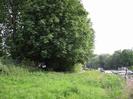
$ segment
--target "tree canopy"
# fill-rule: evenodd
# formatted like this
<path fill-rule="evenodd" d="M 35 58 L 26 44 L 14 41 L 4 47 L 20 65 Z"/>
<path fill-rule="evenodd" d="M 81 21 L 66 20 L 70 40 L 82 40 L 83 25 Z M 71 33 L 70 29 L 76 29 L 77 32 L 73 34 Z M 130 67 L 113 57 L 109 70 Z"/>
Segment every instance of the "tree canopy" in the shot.
<path fill-rule="evenodd" d="M 111 55 L 107 54 L 97 55 L 91 58 L 88 63 L 88 68 L 90 65 L 94 68 L 96 68 L 101 67 L 105 69 L 118 69 L 120 67 L 129 67 L 133 66 L 133 50 L 129 49 L 123 49 L 125 50 L 120 50 L 116 51 Z"/>
<path fill-rule="evenodd" d="M 81 3 L 80 0 L 4 0 L 6 1 L 11 1 L 11 3 L 9 2 L 5 2 L 2 0 L 0 2 L 4 3 L 9 6 L 8 9 L 5 5 L 4 8 L 6 9 L 2 12 L 6 12 L 9 13 L 4 15 L 5 19 L 6 19 L 5 23 L 9 23 L 7 27 L 7 25 L 5 25 L 9 31 L 12 32 L 8 36 L 6 41 L 5 41 L 8 46 L 8 50 L 12 57 L 19 60 L 28 59 L 37 63 L 41 62 L 45 62 L 47 66 L 47 68 L 51 68 L 55 70 L 70 70 L 75 64 L 80 63 L 84 64 L 88 59 L 88 56 L 91 55 L 93 47 L 94 37 L 94 31 L 93 31 L 91 23 L 90 18 L 88 18 L 88 14 Z M 4 24 L 4 21 L 0 23 Z M 0 16 L 1 20 L 2 16 Z M 9 20 L 12 19 L 12 21 Z"/>

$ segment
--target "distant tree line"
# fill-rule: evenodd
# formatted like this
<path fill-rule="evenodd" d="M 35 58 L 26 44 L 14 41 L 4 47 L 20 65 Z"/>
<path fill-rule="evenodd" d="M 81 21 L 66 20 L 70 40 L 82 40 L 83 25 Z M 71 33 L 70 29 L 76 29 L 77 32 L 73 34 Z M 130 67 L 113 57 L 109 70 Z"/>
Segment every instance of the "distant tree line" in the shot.
<path fill-rule="evenodd" d="M 0 0 L 0 55 L 7 54 L 13 58 L 13 59 L 21 61 L 25 59 L 29 60 L 34 61 L 37 65 L 42 62 L 46 64 L 48 69 L 50 69 L 62 71 L 70 70 L 76 64 L 85 64 L 88 59 L 88 55 L 89 57 L 92 53 L 94 37 L 94 33 L 90 19 L 89 17 L 88 19 L 88 14 L 81 3 L 80 0 Z"/>
<path fill-rule="evenodd" d="M 118 69 L 120 67 L 129 67 L 133 66 L 133 50 L 129 49 L 123 49 L 125 50 L 120 50 L 116 51 L 111 55 L 108 54 L 94 55 L 93 56 L 88 62 L 87 67 L 92 68 L 96 68 L 100 67 L 106 69 Z"/>

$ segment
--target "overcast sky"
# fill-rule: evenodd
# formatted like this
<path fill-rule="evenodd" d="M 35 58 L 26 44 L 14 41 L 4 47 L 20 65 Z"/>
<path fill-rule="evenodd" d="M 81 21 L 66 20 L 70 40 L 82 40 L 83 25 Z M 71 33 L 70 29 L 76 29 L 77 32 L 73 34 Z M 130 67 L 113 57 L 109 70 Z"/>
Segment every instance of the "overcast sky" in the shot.
<path fill-rule="evenodd" d="M 87 11 L 89 11 L 91 19 L 93 23 L 93 27 L 96 33 L 95 34 L 96 38 L 95 39 L 95 53 L 98 54 L 108 53 L 112 53 L 116 50 L 123 49 L 129 49 L 133 48 L 133 0 L 82 0 L 83 3 Z"/>

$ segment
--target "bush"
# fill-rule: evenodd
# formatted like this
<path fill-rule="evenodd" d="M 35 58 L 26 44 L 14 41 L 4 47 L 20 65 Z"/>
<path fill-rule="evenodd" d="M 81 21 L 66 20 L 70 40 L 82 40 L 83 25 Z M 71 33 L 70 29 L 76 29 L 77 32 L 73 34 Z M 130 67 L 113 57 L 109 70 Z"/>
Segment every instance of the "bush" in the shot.
<path fill-rule="evenodd" d="M 72 69 L 72 72 L 81 72 L 83 69 L 83 64 L 78 63 L 74 65 Z"/>
<path fill-rule="evenodd" d="M 29 60 L 24 60 L 20 62 L 16 61 L 18 60 L 11 59 L 13 58 L 6 56 L 4 56 L 0 58 L 0 73 L 9 74 L 23 74 L 27 72 L 39 71 L 38 70 L 40 71 L 41 70 L 37 67 L 36 67 L 34 62 Z"/>
<path fill-rule="evenodd" d="M 6 64 L 8 63 L 4 64 L 4 63 L 0 61 L 0 73 L 3 74 L 11 75 L 14 74 L 20 74 L 24 75 L 27 71 L 28 73 L 28 69 L 21 68 L 23 67 L 21 66 L 13 65 L 13 63 L 11 64 Z M 10 63 L 11 63 L 11 62 L 10 61 Z"/>
<path fill-rule="evenodd" d="M 129 66 L 131 67 L 128 67 L 128 69 L 133 71 L 133 66 Z"/>

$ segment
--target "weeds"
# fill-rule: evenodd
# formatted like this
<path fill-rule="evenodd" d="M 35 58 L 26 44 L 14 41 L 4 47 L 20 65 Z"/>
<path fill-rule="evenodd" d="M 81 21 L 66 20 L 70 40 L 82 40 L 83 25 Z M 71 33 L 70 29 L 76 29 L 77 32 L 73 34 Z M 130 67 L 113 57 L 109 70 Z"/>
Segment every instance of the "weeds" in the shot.
<path fill-rule="evenodd" d="M 122 96 L 123 84 L 124 84 L 123 80 L 118 77 L 114 75 L 106 75 L 102 73 L 95 71 L 87 71 L 83 73 L 63 73 L 39 71 L 32 71 L 26 66 L 10 64 L 4 64 L 0 62 L 0 99 L 120 99 L 122 98 L 118 98 Z"/>

